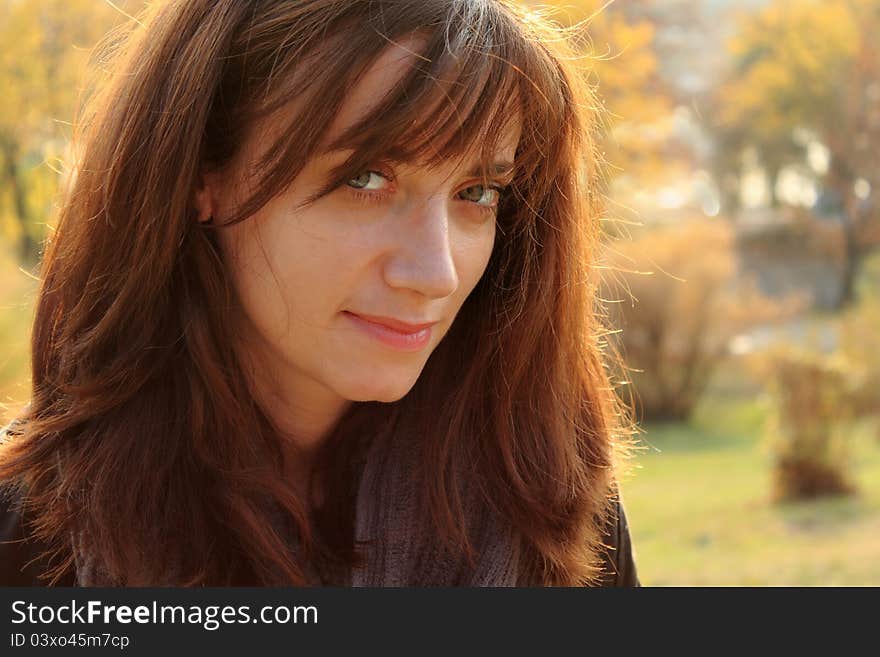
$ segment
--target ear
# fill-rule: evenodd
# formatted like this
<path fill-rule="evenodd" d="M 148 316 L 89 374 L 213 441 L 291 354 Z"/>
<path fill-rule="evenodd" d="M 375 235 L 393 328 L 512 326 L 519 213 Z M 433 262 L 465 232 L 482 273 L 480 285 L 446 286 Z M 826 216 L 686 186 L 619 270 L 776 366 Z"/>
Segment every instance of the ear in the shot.
<path fill-rule="evenodd" d="M 216 187 L 213 174 L 204 173 L 200 175 L 194 194 L 194 203 L 197 213 L 197 218 L 200 223 L 210 223 L 217 214 L 217 198 L 215 192 Z"/>

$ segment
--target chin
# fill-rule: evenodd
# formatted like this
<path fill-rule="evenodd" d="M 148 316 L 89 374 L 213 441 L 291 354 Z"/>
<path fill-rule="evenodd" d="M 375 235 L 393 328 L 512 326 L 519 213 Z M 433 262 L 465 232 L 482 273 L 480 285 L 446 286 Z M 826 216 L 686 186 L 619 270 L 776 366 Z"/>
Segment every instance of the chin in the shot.
<path fill-rule="evenodd" d="M 369 381 L 364 381 L 359 384 L 348 386 L 343 396 L 351 401 L 360 402 L 369 402 L 374 401 L 386 403 L 396 402 L 404 397 L 413 387 L 415 380 L 381 382 L 374 379 Z"/>

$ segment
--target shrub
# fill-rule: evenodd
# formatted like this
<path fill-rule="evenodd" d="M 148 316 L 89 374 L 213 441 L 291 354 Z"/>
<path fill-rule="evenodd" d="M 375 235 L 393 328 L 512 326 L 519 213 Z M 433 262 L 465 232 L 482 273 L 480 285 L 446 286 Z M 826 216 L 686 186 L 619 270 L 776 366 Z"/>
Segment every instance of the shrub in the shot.
<path fill-rule="evenodd" d="M 856 417 L 880 417 L 880 297 L 880 254 L 866 262 L 863 278 L 859 283 L 859 302 L 841 316 L 840 331 L 840 353 L 848 364 L 853 390 L 852 406 Z"/>
<path fill-rule="evenodd" d="M 765 363 L 766 379 L 773 401 L 773 411 L 767 424 L 766 435 L 774 460 L 774 498 L 778 500 L 794 500 L 832 494 L 848 494 L 856 491 L 848 476 L 849 422 L 853 414 L 853 389 L 846 362 L 837 355 L 830 356 L 814 351 L 789 347 L 778 347 L 766 353 Z"/>
<path fill-rule="evenodd" d="M 732 228 L 721 219 L 704 219 L 643 229 L 631 239 L 619 238 L 608 246 L 606 263 L 615 278 L 605 281 L 609 288 L 602 296 L 615 302 L 610 307 L 612 324 L 620 329 L 615 337 L 627 364 L 632 369 L 630 377 L 640 420 L 680 420 L 689 416 L 707 385 L 715 368 L 728 353 L 728 344 L 733 337 L 754 325 L 789 316 L 805 305 L 804 299 L 770 300 L 758 291 L 753 279 L 743 279 L 738 276 Z"/>

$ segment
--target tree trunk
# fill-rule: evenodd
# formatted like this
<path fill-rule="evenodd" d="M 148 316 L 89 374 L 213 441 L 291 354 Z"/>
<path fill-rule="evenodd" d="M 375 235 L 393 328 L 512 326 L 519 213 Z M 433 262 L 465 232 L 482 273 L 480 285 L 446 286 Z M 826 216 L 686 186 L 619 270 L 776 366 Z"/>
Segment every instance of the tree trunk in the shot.
<path fill-rule="evenodd" d="M 852 304 L 855 300 L 855 283 L 861 268 L 862 254 L 858 241 L 857 231 L 853 221 L 846 218 L 843 223 L 844 245 L 844 256 L 842 272 L 841 290 L 836 309 L 840 310 Z"/>
<path fill-rule="evenodd" d="M 19 242 L 19 258 L 22 263 L 33 264 L 38 260 L 39 252 L 39 246 L 32 236 L 29 229 L 29 217 L 25 186 L 20 174 L 19 168 L 17 164 L 18 150 L 15 144 L 7 141 L 2 145 L 4 167 L 3 176 L 9 184 L 12 194 L 15 217 L 19 223 L 21 231 L 21 236 Z"/>
<path fill-rule="evenodd" d="M 861 217 L 854 201 L 853 186 L 856 176 L 854 168 L 847 159 L 842 147 L 831 142 L 832 147 L 827 180 L 830 188 L 836 192 L 841 200 L 841 226 L 844 244 L 842 269 L 841 292 L 834 310 L 841 310 L 852 304 L 855 299 L 855 282 L 858 276 L 864 253 L 864 247 L 860 241 L 860 229 Z"/>

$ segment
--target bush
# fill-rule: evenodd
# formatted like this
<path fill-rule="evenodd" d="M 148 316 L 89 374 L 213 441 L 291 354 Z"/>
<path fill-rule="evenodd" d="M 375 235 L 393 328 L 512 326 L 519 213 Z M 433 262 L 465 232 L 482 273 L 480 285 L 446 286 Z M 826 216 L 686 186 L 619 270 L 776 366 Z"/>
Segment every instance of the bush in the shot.
<path fill-rule="evenodd" d="M 849 444 L 848 422 L 853 416 L 851 379 L 848 375 L 846 362 L 837 356 L 829 356 L 803 349 L 785 347 L 767 351 L 765 363 L 768 385 L 774 403 L 766 434 L 774 459 L 774 498 L 781 501 L 809 498 L 825 495 L 854 493 L 855 488 L 847 476 Z"/>
<path fill-rule="evenodd" d="M 880 303 L 875 301 L 858 307 L 844 316 L 841 323 L 841 351 L 851 368 L 851 378 L 854 388 L 852 401 L 854 413 L 859 417 L 880 415 Z"/>
<path fill-rule="evenodd" d="M 728 355 L 728 343 L 734 336 L 755 325 L 791 315 L 806 304 L 803 299 L 771 300 L 758 291 L 753 279 L 738 278 L 732 228 L 720 219 L 704 219 L 645 229 L 631 239 L 619 238 L 607 250 L 607 266 L 614 272 L 615 280 L 606 282 L 610 289 L 601 296 L 616 301 L 610 306 L 612 324 L 620 329 L 615 338 L 627 364 L 632 369 L 630 377 L 640 420 L 682 420 L 690 415 L 720 361 Z"/>
<path fill-rule="evenodd" d="M 858 290 L 859 302 L 841 316 L 840 333 L 840 353 L 848 364 L 853 388 L 853 410 L 857 417 L 880 416 L 880 297 L 880 254 L 866 262 Z"/>

